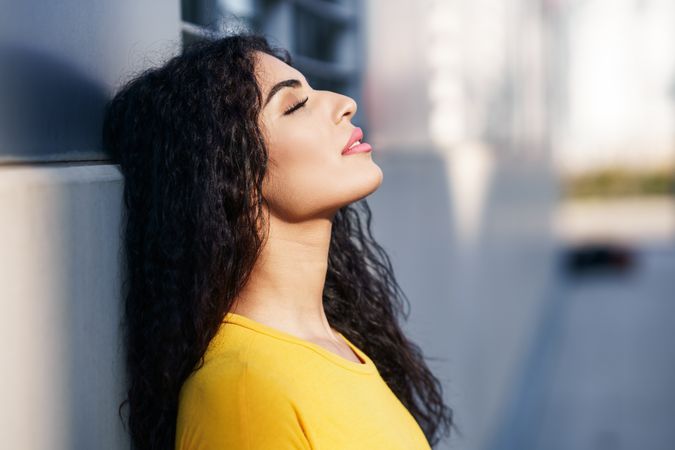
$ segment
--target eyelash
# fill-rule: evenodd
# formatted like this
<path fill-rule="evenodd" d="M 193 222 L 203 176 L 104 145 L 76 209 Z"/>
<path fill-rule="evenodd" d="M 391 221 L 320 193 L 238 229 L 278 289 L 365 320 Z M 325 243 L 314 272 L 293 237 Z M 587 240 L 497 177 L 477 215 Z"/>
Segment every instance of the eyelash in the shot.
<path fill-rule="evenodd" d="M 291 114 L 298 109 L 304 106 L 307 101 L 308 101 L 308 97 L 307 96 L 304 100 L 299 102 L 287 109 L 284 113 L 284 115 L 287 115 Z"/>

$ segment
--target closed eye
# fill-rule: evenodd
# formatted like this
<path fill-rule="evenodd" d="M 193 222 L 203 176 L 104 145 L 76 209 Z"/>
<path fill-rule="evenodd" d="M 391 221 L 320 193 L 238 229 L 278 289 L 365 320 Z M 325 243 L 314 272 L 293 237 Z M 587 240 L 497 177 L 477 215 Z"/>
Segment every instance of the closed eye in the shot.
<path fill-rule="evenodd" d="M 308 97 L 305 98 L 305 99 L 295 104 L 289 108 L 284 112 L 284 115 L 289 115 L 291 114 L 298 109 L 304 106 L 307 101 L 308 101 Z"/>

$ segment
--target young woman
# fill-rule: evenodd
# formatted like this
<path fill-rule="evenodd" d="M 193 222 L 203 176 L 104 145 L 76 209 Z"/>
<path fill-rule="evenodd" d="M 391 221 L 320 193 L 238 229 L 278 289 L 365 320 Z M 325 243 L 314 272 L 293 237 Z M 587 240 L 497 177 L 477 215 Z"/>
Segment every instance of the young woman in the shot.
<path fill-rule="evenodd" d="M 358 106 L 346 95 L 313 89 L 283 49 L 272 48 L 261 35 L 243 34 L 195 44 L 160 67 L 147 70 L 125 85 L 107 105 L 103 141 L 124 174 L 126 278 L 124 327 L 129 383 L 127 395 L 129 429 L 135 449 L 224 449 L 427 450 L 451 430 L 453 412 L 443 402 L 441 385 L 429 370 L 418 347 L 404 336 L 398 322 L 405 296 L 395 280 L 389 257 L 371 236 L 371 212 L 364 198 L 379 187 L 384 177 L 359 129 L 351 123 Z"/>

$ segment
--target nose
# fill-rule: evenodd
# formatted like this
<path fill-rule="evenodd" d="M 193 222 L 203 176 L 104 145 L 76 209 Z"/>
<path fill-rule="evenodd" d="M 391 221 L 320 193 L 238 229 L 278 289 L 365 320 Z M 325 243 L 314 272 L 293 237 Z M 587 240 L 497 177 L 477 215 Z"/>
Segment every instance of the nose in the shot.
<path fill-rule="evenodd" d="M 336 96 L 335 118 L 335 122 L 338 123 L 345 117 L 349 118 L 353 117 L 356 113 L 358 107 L 356 101 L 350 97 L 345 95 L 334 93 Z"/>

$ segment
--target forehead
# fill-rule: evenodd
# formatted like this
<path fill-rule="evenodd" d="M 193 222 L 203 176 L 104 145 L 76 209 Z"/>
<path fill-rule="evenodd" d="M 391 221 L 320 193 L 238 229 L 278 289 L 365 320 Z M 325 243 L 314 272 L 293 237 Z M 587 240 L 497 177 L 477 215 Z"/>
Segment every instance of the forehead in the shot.
<path fill-rule="evenodd" d="M 256 51 L 255 56 L 256 77 L 263 93 L 268 92 L 272 85 L 280 81 L 294 78 L 303 81 L 305 79 L 301 72 L 285 63 L 277 58 L 264 52 Z"/>

